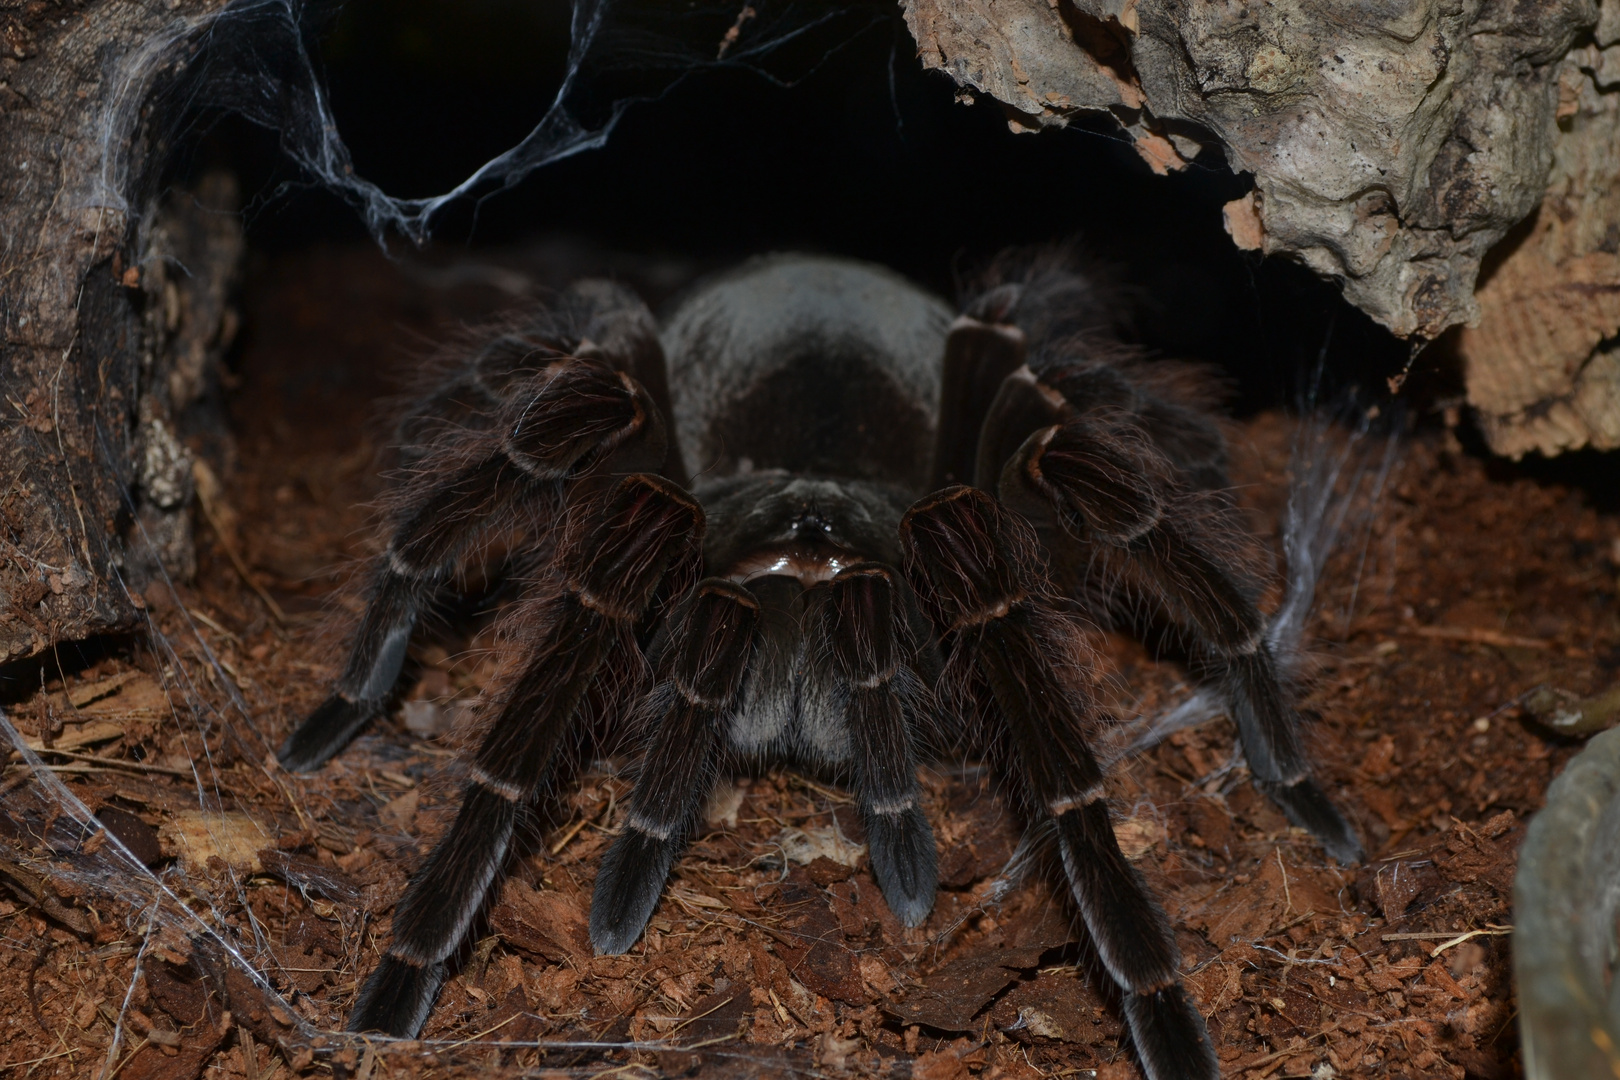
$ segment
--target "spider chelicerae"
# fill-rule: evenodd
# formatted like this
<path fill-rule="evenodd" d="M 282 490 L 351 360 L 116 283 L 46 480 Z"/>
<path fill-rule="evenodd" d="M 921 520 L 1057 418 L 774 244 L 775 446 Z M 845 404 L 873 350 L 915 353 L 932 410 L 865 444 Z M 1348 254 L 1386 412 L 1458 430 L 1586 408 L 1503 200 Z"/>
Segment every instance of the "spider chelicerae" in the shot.
<path fill-rule="evenodd" d="M 1225 488 L 1225 444 L 1208 389 L 1188 366 L 1144 359 L 1103 332 L 1109 303 L 1088 275 L 1052 252 L 1004 255 L 962 315 L 886 269 L 808 255 L 760 258 L 691 291 L 660 327 L 637 296 L 604 280 L 578 283 L 531 317 L 491 335 L 417 400 L 399 426 L 406 468 L 389 504 L 390 543 L 371 569 L 367 606 L 335 690 L 281 747 L 284 766 L 316 769 L 389 704 L 418 621 L 490 536 L 521 536 L 530 582 L 512 620 L 522 657 L 489 702 L 458 815 L 397 903 L 391 946 L 357 998 L 349 1028 L 411 1037 L 421 1029 L 453 958 L 496 883 L 522 815 L 582 730 L 619 730 L 641 749 L 627 815 L 597 874 L 588 928 L 598 952 L 623 953 L 637 942 L 718 771 L 744 760 L 791 760 L 840 773 L 855 792 L 874 876 L 895 915 L 915 927 L 931 912 L 937 883 L 935 840 L 918 800 L 917 759 L 948 745 L 994 761 L 1027 821 L 1053 831 L 1072 895 L 1102 964 L 1116 982 L 1145 1073 L 1154 1080 L 1219 1076 L 1204 1022 L 1180 983 L 1178 950 L 1162 907 L 1118 849 L 1094 747 L 1103 731 L 1088 641 L 1101 625 L 1153 636 L 1222 690 L 1255 783 L 1341 862 L 1360 858 L 1358 838 L 1309 774 L 1291 693 L 1265 638 L 1257 578 Z"/>

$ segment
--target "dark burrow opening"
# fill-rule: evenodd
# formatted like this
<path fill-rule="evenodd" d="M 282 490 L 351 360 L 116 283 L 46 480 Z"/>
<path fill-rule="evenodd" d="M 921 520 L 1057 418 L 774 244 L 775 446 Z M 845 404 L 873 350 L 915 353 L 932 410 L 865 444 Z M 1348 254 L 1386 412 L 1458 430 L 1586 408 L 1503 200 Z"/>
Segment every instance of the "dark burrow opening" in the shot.
<path fill-rule="evenodd" d="M 606 270 L 635 284 L 655 307 L 696 276 L 755 254 L 794 249 L 854 256 L 889 265 L 951 300 L 990 257 L 1008 246 L 1073 240 L 1125 291 L 1128 332 L 1151 350 L 1214 364 L 1230 378 L 1238 413 L 1296 401 L 1320 363 L 1336 388 L 1351 384 L 1377 391 L 1409 361 L 1410 349 L 1342 300 L 1336 288 L 1293 262 L 1238 251 L 1223 228 L 1222 207 L 1251 186 L 1210 149 L 1182 172 L 1157 177 L 1108 116 L 1081 114 L 1065 129 L 1018 135 L 992 98 L 962 93 L 944 73 L 923 71 L 899 14 L 856 8 L 821 23 L 805 11 L 779 29 L 802 34 L 748 66 L 695 68 L 683 77 L 637 73 L 659 46 L 629 41 L 615 63 L 592 68 L 602 97 L 658 94 L 627 108 L 604 147 L 557 160 L 504 191 L 486 187 L 441 212 L 425 253 L 395 235 L 386 242 L 402 263 L 525 263 L 535 284 L 554 287 L 573 276 Z M 417 198 L 445 191 L 524 136 L 543 115 L 567 69 L 568 7 L 488 1 L 448 11 L 429 4 L 351 3 L 321 24 L 321 60 L 336 121 L 359 174 L 395 197 Z M 226 168 L 237 177 L 254 266 L 317 244 L 363 250 L 369 242 L 359 215 L 336 195 L 313 184 L 280 152 L 277 134 L 228 116 L 201 116 L 177 144 L 171 182 L 185 188 L 206 172 Z M 702 57 L 713 20 L 695 19 L 662 29 L 687 35 L 678 45 Z M 1453 391 L 1442 363 L 1437 387 L 1426 398 Z"/>

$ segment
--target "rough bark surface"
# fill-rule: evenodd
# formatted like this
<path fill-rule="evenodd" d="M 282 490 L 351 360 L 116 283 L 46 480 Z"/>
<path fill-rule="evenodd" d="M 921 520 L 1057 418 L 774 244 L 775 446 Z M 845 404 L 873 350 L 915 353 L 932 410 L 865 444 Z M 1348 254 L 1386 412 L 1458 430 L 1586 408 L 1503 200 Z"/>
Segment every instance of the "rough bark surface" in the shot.
<path fill-rule="evenodd" d="M 1483 256 L 1541 201 L 1554 155 L 1562 57 L 1599 19 L 1595 0 L 1418 0 L 1412 3 L 1324 3 L 1319 0 L 902 0 L 923 63 L 1005 103 L 1014 127 L 1060 125 L 1081 111 L 1107 111 L 1131 133 L 1143 157 L 1159 172 L 1180 168 L 1208 146 L 1220 149 L 1232 169 L 1254 175 L 1255 191 L 1227 213 L 1235 239 L 1268 252 L 1292 255 L 1323 275 L 1341 281 L 1347 298 L 1400 336 L 1433 339 L 1448 327 L 1480 318 L 1473 290 Z"/>
<path fill-rule="evenodd" d="M 141 577 L 159 570 L 183 574 L 190 568 L 190 462 L 175 435 L 176 410 L 195 401 L 208 354 L 224 323 L 222 267 L 234 266 L 233 225 L 198 218 L 194 199 L 141 205 L 147 163 L 157 160 L 142 112 L 153 90 L 187 56 L 189 29 L 220 5 L 186 0 L 161 5 L 36 0 L 0 7 L 0 392 L 0 664 L 37 653 L 57 642 L 131 628 L 138 618 Z M 127 544 L 126 538 L 144 528 L 153 543 Z M 149 566 L 126 553 L 153 551 Z M 199 234 L 226 237 L 212 247 Z"/>
<path fill-rule="evenodd" d="M 1571 52 L 1564 62 L 1550 182 L 1542 207 L 1488 263 L 1477 293 L 1483 315 L 1477 327 L 1462 330 L 1457 345 L 1464 360 L 1469 400 L 1494 451 L 1516 458 L 1530 451 L 1552 454 L 1589 445 L 1597 449 L 1620 448 L 1620 181 L 1620 3 L 1608 0 L 1594 41 Z"/>

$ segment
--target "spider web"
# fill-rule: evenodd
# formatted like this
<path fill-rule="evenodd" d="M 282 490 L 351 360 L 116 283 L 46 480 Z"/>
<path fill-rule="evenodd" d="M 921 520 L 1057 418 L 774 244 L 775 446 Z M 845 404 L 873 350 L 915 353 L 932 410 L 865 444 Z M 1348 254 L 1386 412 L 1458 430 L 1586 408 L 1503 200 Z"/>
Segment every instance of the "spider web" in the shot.
<path fill-rule="evenodd" d="M 327 188 L 353 206 L 380 243 L 395 233 L 420 246 L 429 239 L 436 219 L 447 206 L 465 200 L 479 201 L 516 186 L 536 169 L 604 145 L 629 108 L 656 100 L 692 75 L 721 68 L 743 69 L 778 85 L 793 85 L 813 72 L 862 32 L 893 20 L 895 12 L 876 4 L 828 4 L 786 0 L 695 0 L 678 4 L 649 0 L 573 0 L 566 70 L 550 105 L 522 140 L 480 165 L 452 188 L 434 196 L 405 198 L 390 194 L 357 172 L 337 122 L 319 62 L 314 6 L 301 0 L 238 0 L 201 17 L 177 18 L 120 61 L 108 82 L 115 88 L 100 116 L 101 162 L 87 205 L 130 212 L 134 201 L 129 148 L 149 104 L 175 134 L 224 112 L 277 132 L 282 150 L 313 185 Z"/>

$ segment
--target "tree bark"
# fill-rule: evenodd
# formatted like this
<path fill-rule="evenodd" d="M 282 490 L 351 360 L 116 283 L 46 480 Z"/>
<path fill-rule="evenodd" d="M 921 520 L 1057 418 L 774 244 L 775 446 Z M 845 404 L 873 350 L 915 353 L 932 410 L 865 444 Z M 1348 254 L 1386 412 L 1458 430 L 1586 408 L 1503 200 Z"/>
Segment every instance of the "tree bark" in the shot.
<path fill-rule="evenodd" d="M 1240 247 L 1293 257 L 1341 284 L 1348 299 L 1399 336 L 1429 341 L 1460 323 L 1470 399 L 1498 453 L 1620 445 L 1620 356 L 1613 340 L 1620 325 L 1620 199 L 1615 184 L 1620 125 L 1620 0 L 1520 0 L 1418 0 L 1414 3 L 1346 5 L 1299 0 L 901 0 L 923 62 L 1004 103 L 1015 130 L 1063 124 L 1082 111 L 1115 116 L 1155 172 L 1177 170 L 1209 148 L 1254 180 L 1254 190 L 1227 207 L 1227 229 Z M 1481 267 L 1494 247 L 1541 204 L 1534 228 L 1509 238 L 1475 297 Z"/>
<path fill-rule="evenodd" d="M 1459 335 L 1458 348 L 1465 364 L 1468 397 L 1492 450 L 1516 458 L 1533 451 L 1549 455 L 1586 446 L 1602 450 L 1620 448 L 1620 2 L 1608 0 L 1595 40 L 1564 58 L 1560 79 L 1559 129 L 1548 190 L 1540 208 L 1488 260 L 1478 291 L 1482 319 Z"/>
<path fill-rule="evenodd" d="M 227 316 L 222 302 L 241 244 L 234 220 L 200 214 L 194 199 L 159 200 L 155 194 L 164 156 L 147 110 L 155 89 L 174 76 L 189 55 L 194 29 L 221 5 L 187 0 L 161 5 L 36 0 L 0 11 L 0 319 L 0 620 L 0 664 L 32 655 L 60 642 L 137 626 L 146 575 L 189 572 L 190 461 L 175 435 L 176 414 L 197 401 Z"/>

